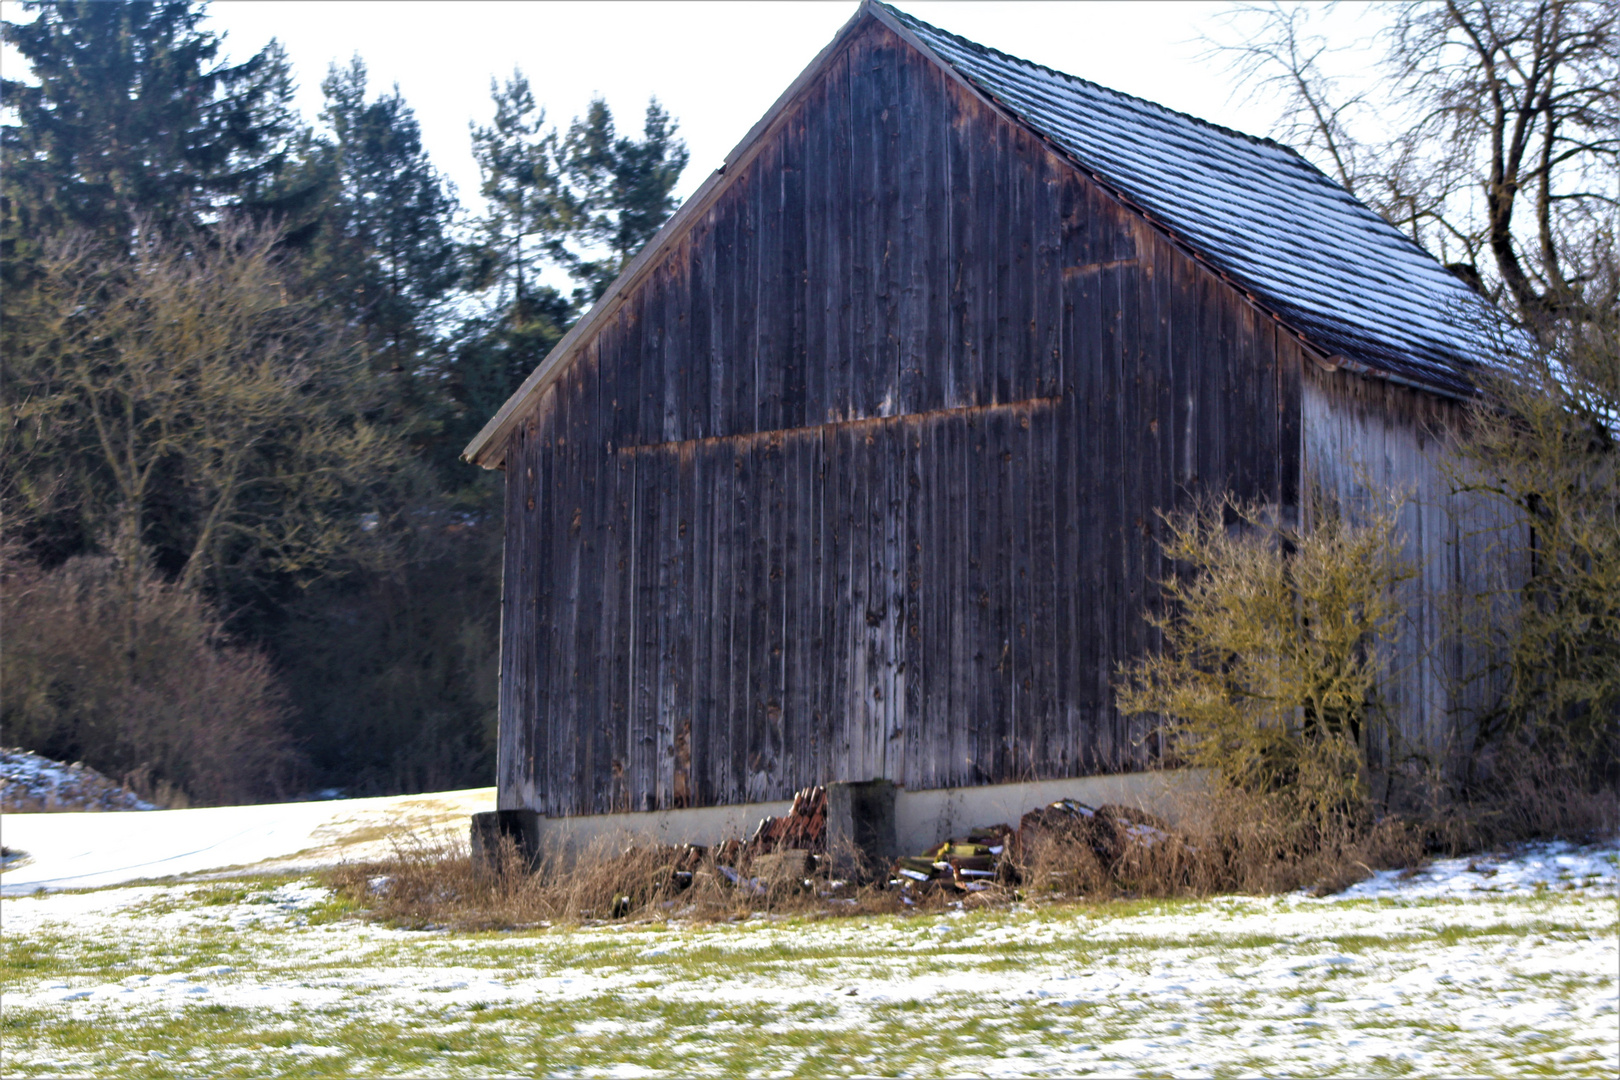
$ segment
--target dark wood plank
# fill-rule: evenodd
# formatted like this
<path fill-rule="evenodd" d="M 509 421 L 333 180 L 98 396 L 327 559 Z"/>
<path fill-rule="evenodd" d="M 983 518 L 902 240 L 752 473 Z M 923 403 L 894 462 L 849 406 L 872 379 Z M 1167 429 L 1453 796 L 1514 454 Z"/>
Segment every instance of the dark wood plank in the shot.
<path fill-rule="evenodd" d="M 844 287 L 850 306 L 852 341 L 851 399 L 846 419 L 876 416 L 887 380 L 885 374 L 893 359 L 880 337 L 877 311 L 884 301 L 881 295 L 882 252 L 889 237 L 878 222 L 881 194 L 892 185 L 883 154 L 886 142 L 878 116 L 886 96 L 885 60 L 880 42 L 871 36 L 853 43 L 849 51 L 851 120 L 849 247 L 848 278 Z"/>
<path fill-rule="evenodd" d="M 719 480 L 716 475 L 716 464 L 720 459 L 711 442 L 696 442 L 692 447 L 694 486 L 694 513 L 692 531 L 692 566 L 693 655 L 691 673 L 693 692 L 691 747 L 691 798 L 695 805 L 713 805 L 719 801 L 712 764 L 725 757 L 723 745 L 725 704 L 729 687 L 723 677 L 725 654 L 718 637 L 721 578 L 718 565 L 719 536 L 717 530 Z"/>
<path fill-rule="evenodd" d="M 808 669 L 814 633 L 812 626 L 816 604 L 812 550 L 815 477 L 812 472 L 813 430 L 800 429 L 785 433 L 782 443 L 780 530 L 773 538 L 779 605 L 773 613 L 773 623 L 778 629 L 781 668 L 779 784 L 796 789 L 809 783 L 809 749 L 806 731 L 810 707 Z"/>
<path fill-rule="evenodd" d="M 778 288 L 773 303 L 777 305 L 775 317 L 780 327 L 780 339 L 774 351 L 775 362 L 781 365 L 780 429 L 798 429 L 821 419 L 809 407 L 807 366 L 810 358 L 806 345 L 806 332 L 810 316 L 807 295 L 808 261 L 805 182 L 808 154 L 806 125 L 802 109 L 789 123 L 782 139 L 779 184 L 780 225 L 778 247 Z"/>
<path fill-rule="evenodd" d="M 753 659 L 751 565 L 754 554 L 752 540 L 754 507 L 752 495 L 753 461 L 753 438 L 735 440 L 729 447 L 733 468 L 728 487 L 730 508 L 728 537 L 725 542 L 731 566 L 725 579 L 729 605 L 730 633 L 729 647 L 731 756 L 727 778 L 727 802 L 747 801 L 749 761 L 755 750 L 751 728 L 751 668 Z"/>
<path fill-rule="evenodd" d="M 1056 596 L 1059 588 L 1055 511 L 1057 491 L 1055 430 L 1056 412 L 1050 404 L 1043 402 L 1032 407 L 1029 446 L 1031 483 L 1027 498 L 1030 516 L 1030 599 L 1029 644 L 1031 686 L 1026 689 L 1030 731 L 1029 752 L 1033 759 L 1031 771 L 1036 776 L 1068 776 L 1071 756 L 1066 730 L 1058 717 Z"/>
<path fill-rule="evenodd" d="M 838 778 L 836 753 L 841 717 L 841 697 L 834 680 L 843 660 L 836 647 L 837 631 L 835 599 L 839 589 L 839 550 L 835 536 L 841 486 L 837 471 L 837 447 L 832 431 L 826 426 L 815 429 L 814 482 L 817 495 L 813 528 L 815 580 L 815 650 L 810 666 L 817 676 L 811 689 L 810 746 L 817 782 L 828 782 Z"/>
<path fill-rule="evenodd" d="M 826 487 L 828 559 L 824 605 L 827 619 L 826 650 L 828 699 L 826 724 L 828 733 L 827 761 L 831 778 L 852 777 L 851 737 L 858 701 L 859 683 L 855 676 L 854 623 L 855 596 L 853 543 L 855 494 L 853 490 L 853 431 L 849 425 L 826 428 L 828 482 Z"/>
<path fill-rule="evenodd" d="M 982 764 L 991 779 L 1002 780 L 1018 775 L 1014 757 L 1019 733 L 1016 710 L 1018 625 L 1020 584 L 1019 573 L 1020 521 L 1027 525 L 1027 516 L 1021 511 L 1025 487 L 1020 483 L 1017 455 L 1020 430 L 1014 410 L 996 409 L 986 415 L 991 469 L 991 563 L 987 577 L 992 622 L 988 646 L 993 658 L 987 667 L 991 682 L 986 732 L 991 752 Z"/>
<path fill-rule="evenodd" d="M 630 699 L 633 682 L 630 663 L 637 611 L 631 569 L 635 556 L 636 529 L 632 510 L 635 496 L 636 452 L 620 450 L 606 456 L 608 522 L 604 548 L 604 617 L 606 624 L 607 653 L 602 659 L 607 710 L 600 720 L 613 732 L 620 747 L 628 747 L 633 760 L 636 735 Z M 633 773 L 628 798 L 631 806 L 637 805 L 644 789 L 637 787 Z"/>
<path fill-rule="evenodd" d="M 828 421 L 848 419 L 857 415 L 856 395 L 857 363 L 853 325 L 853 266 L 857 237 L 855 233 L 856 203 L 852 197 L 857 179 L 853 176 L 854 105 L 851 84 L 851 62 L 847 53 L 828 68 L 827 77 L 830 113 L 823 137 L 829 170 L 830 197 L 827 217 L 819 223 L 824 232 L 826 263 L 820 286 L 824 291 L 826 399 L 821 419 Z"/>
<path fill-rule="evenodd" d="M 1097 755 L 1104 769 L 1117 768 L 1120 744 L 1110 685 L 1114 657 L 1124 657 L 1126 644 L 1123 608 L 1128 601 L 1126 594 L 1129 513 L 1132 503 L 1127 487 L 1132 478 L 1126 436 L 1128 420 L 1125 374 L 1126 354 L 1130 347 L 1126 339 L 1125 297 L 1134 281 L 1132 267 L 1114 266 L 1099 270 L 1102 340 L 1101 367 L 1102 408 L 1097 423 L 1099 446 L 1093 461 L 1093 478 L 1097 492 L 1095 503 L 1100 514 L 1098 606 L 1097 695 L 1106 710 L 1104 722 L 1098 725 Z"/>
<path fill-rule="evenodd" d="M 760 495 L 754 518 L 756 529 L 754 543 L 756 558 L 752 580 L 755 588 L 753 612 L 756 640 L 753 683 L 754 705 L 751 716 L 758 729 L 759 760 L 751 770 L 756 799 L 768 798 L 781 788 L 782 758 L 784 752 L 783 701 L 785 694 L 785 643 L 783 634 L 786 609 L 784 535 L 786 528 L 786 486 L 784 440 L 781 431 L 772 431 L 757 439 L 757 484 Z"/>
<path fill-rule="evenodd" d="M 786 295 L 788 284 L 784 262 L 786 225 L 783 204 L 782 142 L 778 140 L 763 151 L 757 164 L 758 180 L 750 185 L 747 215 L 754 224 L 753 264 L 754 275 L 749 284 L 752 292 L 750 307 L 753 316 L 756 398 L 753 430 L 774 431 L 786 426 L 783 408 L 784 384 L 789 373 L 786 353 L 789 343 L 791 304 Z"/>
<path fill-rule="evenodd" d="M 849 651 L 851 672 L 847 698 L 850 748 L 849 779 L 866 780 L 881 777 L 881 766 L 874 759 L 874 730 L 881 726 L 880 634 L 874 623 L 881 618 L 881 575 L 876 566 L 881 560 L 881 524 L 876 520 L 881 499 L 881 477 L 875 474 L 875 424 L 865 423 L 850 426 L 848 471 L 844 478 L 850 489 L 848 524 L 851 580 L 850 595 Z M 880 697 L 874 704 L 874 692 Z"/>
<path fill-rule="evenodd" d="M 895 781 L 903 778 L 903 749 L 905 684 L 903 675 L 907 597 L 905 581 L 907 534 L 906 502 L 907 480 L 905 425 L 900 419 L 888 419 L 882 425 L 881 442 L 885 496 L 882 511 L 882 579 L 884 620 L 880 628 L 884 654 L 881 768 L 879 775 Z"/>
<path fill-rule="evenodd" d="M 680 437 L 684 439 L 701 439 L 713 433 L 711 382 L 711 367 L 716 346 L 713 337 L 711 293 L 714 287 L 714 273 L 711 250 L 700 233 L 689 238 L 683 246 L 687 287 L 684 294 L 684 316 L 686 323 L 684 399 Z"/>
<path fill-rule="evenodd" d="M 928 677 L 925 664 L 923 579 L 925 571 L 924 544 L 929 534 L 930 520 L 924 490 L 924 442 L 926 419 L 908 416 L 900 429 L 903 454 L 903 608 L 897 621 L 901 641 L 897 671 L 898 721 L 899 729 L 892 759 L 898 764 L 890 769 L 891 778 L 904 786 L 925 775 L 919 752 L 926 744 L 924 730 L 926 707 L 924 692 Z"/>
<path fill-rule="evenodd" d="M 1278 428 L 1277 460 L 1278 464 L 1278 500 L 1285 513 L 1296 514 L 1301 502 L 1302 462 L 1303 452 L 1301 437 L 1303 374 L 1308 362 L 1299 343 L 1290 336 L 1285 338 L 1279 329 L 1276 412 Z M 1438 418 L 1437 430 L 1446 428 L 1450 417 Z"/>
<path fill-rule="evenodd" d="M 675 564 L 671 571 L 670 626 L 675 639 L 666 649 L 670 674 L 666 678 L 673 683 L 672 733 L 667 794 L 659 800 L 661 807 L 685 807 L 693 803 L 694 710 L 694 607 L 701 593 L 695 573 L 698 507 L 695 442 L 686 442 L 676 448 L 673 517 L 675 536 Z"/>

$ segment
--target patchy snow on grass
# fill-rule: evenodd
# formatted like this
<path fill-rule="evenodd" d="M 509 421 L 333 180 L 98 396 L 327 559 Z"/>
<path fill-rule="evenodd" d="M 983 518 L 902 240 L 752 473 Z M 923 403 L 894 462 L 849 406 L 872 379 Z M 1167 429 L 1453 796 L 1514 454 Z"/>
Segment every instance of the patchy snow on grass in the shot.
<path fill-rule="evenodd" d="M 1530 845 L 1512 855 L 1494 854 L 1436 860 L 1412 875 L 1402 871 L 1382 871 L 1343 892 L 1347 899 L 1388 897 L 1410 899 L 1469 896 L 1563 887 L 1576 883 L 1614 881 L 1614 849 L 1599 847 L 1583 848 L 1563 841 Z"/>
<path fill-rule="evenodd" d="M 8 1075 L 101 1072 L 156 1076 L 181 1071 L 477 1075 L 512 1073 L 624 1076 L 679 1074 L 1180 1075 L 1252 1074 L 1611 1075 L 1620 1070 L 1616 972 L 1620 970 L 1620 850 L 1545 843 L 1488 857 L 1438 861 L 1414 876 L 1380 875 L 1337 897 L 1282 896 L 969 911 L 943 916 L 750 921 L 723 925 L 641 924 L 502 934 L 413 933 L 358 921 L 324 887 L 295 876 L 40 894 L 3 900 Z"/>

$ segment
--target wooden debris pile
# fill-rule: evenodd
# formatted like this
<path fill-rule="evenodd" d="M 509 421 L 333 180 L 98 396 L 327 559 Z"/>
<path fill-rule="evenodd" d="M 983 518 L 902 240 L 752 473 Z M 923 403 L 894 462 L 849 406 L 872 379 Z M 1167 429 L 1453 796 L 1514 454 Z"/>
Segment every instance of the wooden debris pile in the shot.
<path fill-rule="evenodd" d="M 902 888 L 941 887 L 963 892 L 981 892 L 997 883 L 1016 884 L 1020 881 L 1020 868 L 1034 859 L 1042 845 L 1056 841 L 1087 846 L 1103 867 L 1114 867 L 1132 844 L 1149 847 L 1172 836 L 1169 825 L 1160 819 L 1130 807 L 1110 804 L 1095 808 L 1067 797 L 1024 814 L 1016 830 L 1005 824 L 971 830 L 965 837 L 950 838 L 926 853 L 898 858 L 891 871 L 890 885 Z"/>
<path fill-rule="evenodd" d="M 653 875 L 653 886 L 655 891 L 667 895 L 683 891 L 693 883 L 695 875 L 703 865 L 709 849 L 705 846 L 688 844 L 678 846 L 668 845 L 660 846 L 658 851 L 666 860 Z"/>
<path fill-rule="evenodd" d="M 663 848 L 666 859 L 654 876 L 654 888 L 664 896 L 679 893 L 690 887 L 712 854 L 712 872 L 727 884 L 759 896 L 774 888 L 798 889 L 816 872 L 826 847 L 827 819 L 827 792 L 824 786 L 812 786 L 797 792 L 789 812 L 781 817 L 765 816 L 747 841 L 730 838 L 711 849 L 697 844 Z"/>
<path fill-rule="evenodd" d="M 802 789 L 796 793 L 788 814 L 780 818 L 770 816 L 764 817 L 745 846 L 749 855 L 754 856 L 787 850 L 825 853 L 826 847 L 828 794 L 824 786 L 817 785 Z"/>
<path fill-rule="evenodd" d="M 891 884 L 909 888 L 913 882 L 941 882 L 961 891 L 976 892 L 986 890 L 994 880 L 1004 877 L 1011 864 L 1003 858 L 1014 839 L 1014 831 L 1007 824 L 975 829 L 965 836 L 946 840 L 933 850 L 918 856 L 902 856 L 895 864 Z"/>
<path fill-rule="evenodd" d="M 1114 872 L 1131 852 L 1176 839 L 1167 823 L 1141 811 L 1114 804 L 1093 807 L 1073 799 L 1062 799 L 1023 814 L 1016 827 L 1004 824 L 975 828 L 918 855 L 899 857 L 879 883 L 906 894 L 943 890 L 956 895 L 986 892 L 1000 886 L 1019 887 L 1045 858 L 1072 859 L 1077 848 L 1089 850 L 1103 871 Z M 837 903 L 856 903 L 842 895 L 854 887 L 851 881 L 837 881 L 828 854 L 828 789 L 815 786 L 798 791 L 787 815 L 764 818 L 747 840 L 730 839 L 711 848 L 695 845 L 661 847 L 661 864 L 652 881 L 654 894 L 669 897 L 687 890 L 701 876 L 755 897 L 810 890 Z M 1064 878 L 1071 872 L 1060 867 L 1051 873 Z M 1045 845 L 1062 844 L 1056 851 L 1043 852 Z"/>

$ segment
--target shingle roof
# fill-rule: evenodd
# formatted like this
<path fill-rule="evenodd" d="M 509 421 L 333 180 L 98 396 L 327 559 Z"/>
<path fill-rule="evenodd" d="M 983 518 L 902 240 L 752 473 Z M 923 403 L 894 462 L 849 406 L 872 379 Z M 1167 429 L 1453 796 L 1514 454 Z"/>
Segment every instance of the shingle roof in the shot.
<path fill-rule="evenodd" d="M 1469 357 L 1483 357 L 1483 305 L 1478 296 L 1430 255 L 1292 150 L 1267 139 L 1254 138 L 1005 54 L 951 34 L 886 5 L 874 4 L 983 93 L 1227 275 L 1316 346 L 1384 374 L 1453 393 L 1469 393 Z"/>

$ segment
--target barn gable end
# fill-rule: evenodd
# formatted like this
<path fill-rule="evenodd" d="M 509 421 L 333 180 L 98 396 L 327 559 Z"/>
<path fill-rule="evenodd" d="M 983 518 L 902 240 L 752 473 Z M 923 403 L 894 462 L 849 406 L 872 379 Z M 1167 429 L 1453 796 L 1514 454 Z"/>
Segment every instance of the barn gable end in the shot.
<path fill-rule="evenodd" d="M 502 643 L 500 803 L 555 815 L 781 799 L 805 783 L 886 777 L 916 789 L 1137 769 L 1154 754 L 1142 728 L 1114 712 L 1109 688 L 1117 662 L 1152 645 L 1141 613 L 1159 575 L 1155 511 L 1211 486 L 1289 506 L 1297 500 L 1298 392 L 1306 354 L 1296 338 L 1146 220 L 875 17 L 855 23 L 725 187 L 660 250 L 529 403 L 506 442 L 507 534 Z"/>

